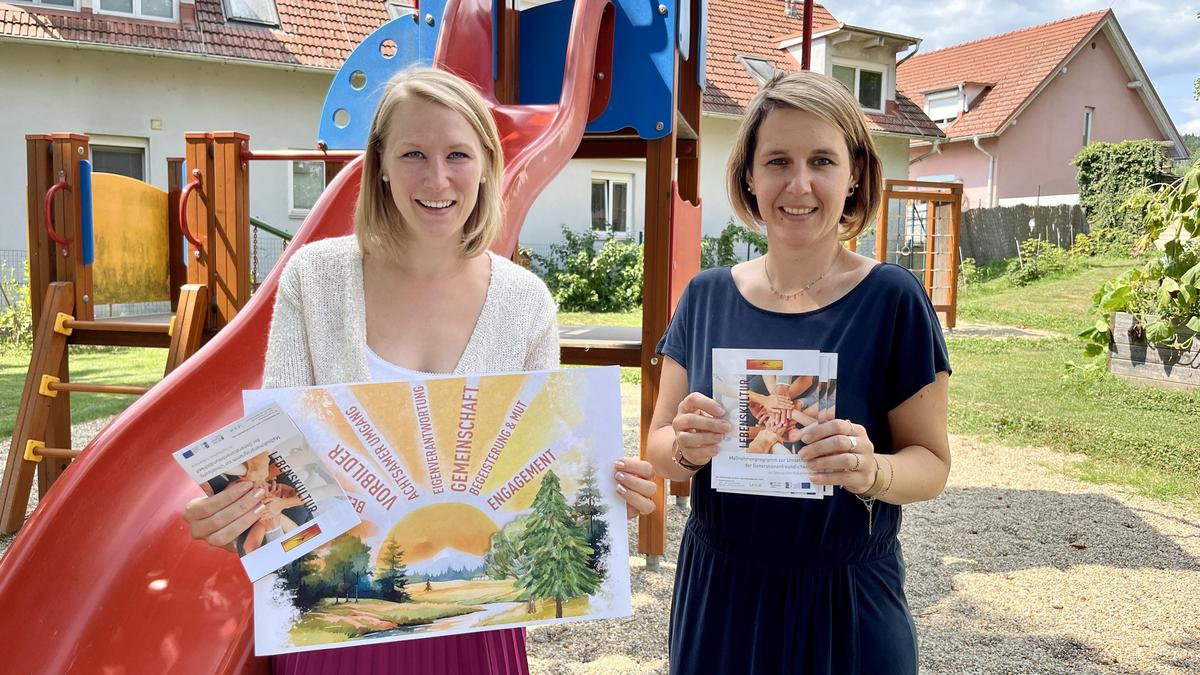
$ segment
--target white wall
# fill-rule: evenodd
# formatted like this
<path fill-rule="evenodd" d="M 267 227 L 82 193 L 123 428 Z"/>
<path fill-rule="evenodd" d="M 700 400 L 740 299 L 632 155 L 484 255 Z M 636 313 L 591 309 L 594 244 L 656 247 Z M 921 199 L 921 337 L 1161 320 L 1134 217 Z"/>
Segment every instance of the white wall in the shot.
<path fill-rule="evenodd" d="M 235 130 L 249 133 L 253 149 L 314 148 L 320 112 L 333 72 L 297 72 L 278 69 L 10 42 L 0 44 L 0 90 L 5 98 L 0 108 L 0 237 L 0 249 L 27 250 L 25 198 L 26 172 L 25 134 L 71 132 L 138 139 L 147 146 L 146 181 L 164 189 L 167 185 L 166 157 L 184 155 L 184 132 L 195 131 Z M 255 162 L 251 170 L 251 215 L 278 227 L 294 232 L 302 220 L 288 217 L 288 162 Z M 162 120 L 162 130 L 151 130 L 151 119 Z"/>

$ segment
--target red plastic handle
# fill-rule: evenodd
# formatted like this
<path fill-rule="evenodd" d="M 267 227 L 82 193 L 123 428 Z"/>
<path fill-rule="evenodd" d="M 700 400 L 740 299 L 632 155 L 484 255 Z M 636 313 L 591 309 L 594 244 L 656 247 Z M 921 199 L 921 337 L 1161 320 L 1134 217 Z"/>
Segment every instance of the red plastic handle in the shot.
<path fill-rule="evenodd" d="M 201 179 L 199 173 L 193 172 L 194 180 L 191 181 L 184 187 L 179 200 L 179 220 L 182 233 L 191 244 L 198 249 L 202 249 L 202 244 L 190 231 L 187 216 L 187 207 L 188 201 L 193 191 L 201 185 Z"/>
<path fill-rule="evenodd" d="M 45 196 L 43 213 L 45 226 L 48 236 L 59 245 L 65 247 L 69 246 L 71 240 L 61 237 L 55 230 L 52 218 L 52 204 L 55 194 L 62 189 L 70 190 L 72 188 L 64 181 L 60 181 L 49 188 Z"/>

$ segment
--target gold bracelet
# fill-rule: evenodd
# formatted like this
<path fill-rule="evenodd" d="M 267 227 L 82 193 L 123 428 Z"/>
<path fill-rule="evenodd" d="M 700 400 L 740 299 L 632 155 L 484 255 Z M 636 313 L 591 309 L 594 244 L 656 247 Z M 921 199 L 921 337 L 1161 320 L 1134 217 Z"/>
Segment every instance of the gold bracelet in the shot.
<path fill-rule="evenodd" d="M 890 461 L 887 461 L 888 468 L 888 478 L 886 487 L 875 495 L 877 497 L 882 497 L 888 493 L 891 489 L 894 477 L 894 467 Z M 878 465 L 879 458 L 877 456 L 876 460 Z"/>

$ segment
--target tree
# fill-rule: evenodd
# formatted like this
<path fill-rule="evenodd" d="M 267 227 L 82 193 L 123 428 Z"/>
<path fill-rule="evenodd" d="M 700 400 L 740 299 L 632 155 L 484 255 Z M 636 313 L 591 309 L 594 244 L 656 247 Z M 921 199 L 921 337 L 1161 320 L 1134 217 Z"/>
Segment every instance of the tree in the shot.
<path fill-rule="evenodd" d="M 551 598 L 555 599 L 556 619 L 563 616 L 563 600 L 591 594 L 599 588 L 599 578 L 587 562 L 593 552 L 587 542 L 585 533 L 574 523 L 573 512 L 562 493 L 558 477 L 551 471 L 547 471 L 534 501 L 523 538 L 522 549 L 528 555 L 529 569 L 519 582 L 534 599 Z"/>
<path fill-rule="evenodd" d="M 411 597 L 406 588 L 408 581 L 407 569 L 403 562 L 403 549 L 392 539 L 388 539 L 381 553 L 375 579 L 382 599 L 400 603 L 411 601 Z"/>
<path fill-rule="evenodd" d="M 351 587 L 353 588 L 356 602 L 359 596 L 359 582 L 368 571 L 369 564 L 370 548 L 358 537 L 347 534 L 334 540 L 325 559 L 325 575 L 334 590 L 335 605 L 340 594 L 349 603 Z"/>
<path fill-rule="evenodd" d="M 588 562 L 590 567 L 596 572 L 599 579 L 603 580 L 606 576 L 605 564 L 610 547 L 608 536 L 607 523 L 601 518 L 608 509 L 599 491 L 595 468 L 589 462 L 581 479 L 581 486 L 576 495 L 574 506 L 577 524 L 586 532 L 588 544 L 593 550 Z"/>
<path fill-rule="evenodd" d="M 528 569 L 528 562 L 521 550 L 519 544 L 502 530 L 495 533 L 492 537 L 490 550 L 485 554 L 485 573 L 491 578 L 497 580 L 512 578 L 519 586 Z M 535 601 L 531 595 L 524 593 L 527 604 L 527 612 L 533 614 L 536 610 Z"/>
<path fill-rule="evenodd" d="M 314 552 L 310 552 L 280 569 L 278 573 L 277 589 L 291 598 L 292 604 L 299 612 L 304 613 L 312 609 L 324 595 L 326 587 L 319 569 L 320 565 L 318 555 Z"/>

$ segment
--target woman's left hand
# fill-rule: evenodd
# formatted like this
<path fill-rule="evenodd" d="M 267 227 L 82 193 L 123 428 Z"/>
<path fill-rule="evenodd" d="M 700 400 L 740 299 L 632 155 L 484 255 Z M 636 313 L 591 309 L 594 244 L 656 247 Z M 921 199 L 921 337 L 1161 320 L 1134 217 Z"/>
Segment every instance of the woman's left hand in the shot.
<path fill-rule="evenodd" d="M 807 444 L 799 453 L 799 458 L 806 461 L 813 473 L 812 482 L 820 484 L 840 485 L 852 493 L 860 494 L 870 490 L 875 481 L 877 469 L 873 443 L 869 438 L 864 427 L 846 420 L 835 419 L 830 421 L 813 424 L 800 431 L 800 440 Z"/>
<path fill-rule="evenodd" d="M 626 457 L 617 461 L 615 465 L 615 477 L 617 484 L 617 492 L 627 504 L 627 518 L 653 513 L 655 509 L 654 497 L 657 491 L 657 485 L 653 479 L 654 471 L 652 466 L 649 462 L 639 459 Z"/>

